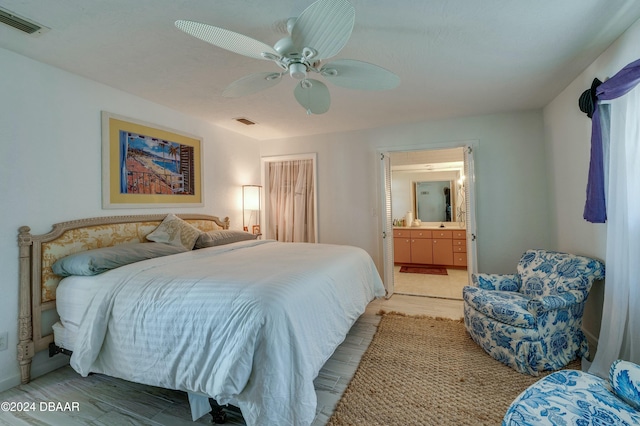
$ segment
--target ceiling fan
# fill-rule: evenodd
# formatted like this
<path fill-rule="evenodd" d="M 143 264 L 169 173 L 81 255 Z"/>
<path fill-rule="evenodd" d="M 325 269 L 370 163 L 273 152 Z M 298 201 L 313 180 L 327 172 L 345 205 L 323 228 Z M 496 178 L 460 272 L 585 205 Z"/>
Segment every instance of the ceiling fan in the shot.
<path fill-rule="evenodd" d="M 298 18 L 291 18 L 286 22 L 289 35 L 279 40 L 273 47 L 247 36 L 228 30 L 202 23 L 185 20 L 179 20 L 175 22 L 177 28 L 197 38 L 235 53 L 258 59 L 273 61 L 281 68 L 281 72 L 264 72 L 248 75 L 230 84 L 223 92 L 223 96 L 233 98 L 252 94 L 276 85 L 285 73 L 299 81 L 294 90 L 294 95 L 299 104 L 305 108 L 308 114 L 321 114 L 327 112 L 330 106 L 330 97 L 329 90 L 323 82 L 309 77 L 310 73 L 317 73 L 336 85 L 347 88 L 365 90 L 385 90 L 395 88 L 399 83 L 399 77 L 386 69 L 366 62 L 349 59 L 339 59 L 325 64 L 321 62 L 339 53 L 349 39 L 353 29 L 355 18 L 355 9 L 348 0 L 317 0 L 303 11 Z"/>

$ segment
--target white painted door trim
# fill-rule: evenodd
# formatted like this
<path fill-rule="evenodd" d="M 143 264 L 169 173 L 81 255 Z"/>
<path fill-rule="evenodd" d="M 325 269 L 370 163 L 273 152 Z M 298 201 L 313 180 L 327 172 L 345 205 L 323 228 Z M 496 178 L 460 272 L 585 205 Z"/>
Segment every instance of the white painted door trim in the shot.
<path fill-rule="evenodd" d="M 382 212 L 382 236 L 384 266 L 386 264 L 386 259 L 391 259 L 391 268 L 383 266 L 383 281 L 386 292 L 386 298 L 390 298 L 394 292 L 393 245 L 393 233 L 391 205 L 391 182 L 390 157 L 387 152 L 380 153 L 380 168 L 382 175 L 382 207 L 380 211 Z"/>

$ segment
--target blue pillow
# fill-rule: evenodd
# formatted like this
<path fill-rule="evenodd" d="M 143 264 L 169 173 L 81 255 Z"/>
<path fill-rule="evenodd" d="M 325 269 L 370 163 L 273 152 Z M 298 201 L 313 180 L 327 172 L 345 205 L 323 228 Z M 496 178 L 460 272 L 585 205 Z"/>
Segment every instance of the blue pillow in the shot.
<path fill-rule="evenodd" d="M 73 275 L 91 276 L 99 274 L 112 269 L 132 263 L 148 259 L 190 251 L 181 246 L 152 242 L 154 243 L 137 243 L 123 244 L 81 252 L 67 256 L 57 261 L 52 265 L 52 269 L 55 274 L 63 277 Z"/>

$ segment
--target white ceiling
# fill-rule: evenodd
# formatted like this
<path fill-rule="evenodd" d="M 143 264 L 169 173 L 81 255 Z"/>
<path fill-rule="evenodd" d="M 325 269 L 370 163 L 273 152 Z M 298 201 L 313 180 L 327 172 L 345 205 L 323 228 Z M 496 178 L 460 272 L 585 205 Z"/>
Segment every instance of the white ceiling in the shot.
<path fill-rule="evenodd" d="M 246 135 L 260 140 L 364 129 L 403 123 L 544 107 L 640 16 L 640 0 L 351 0 L 357 12 L 352 37 L 336 58 L 349 58 L 374 63 L 395 72 L 402 79 L 399 88 L 381 92 L 354 91 L 328 84 L 333 101 L 328 114 L 308 116 L 293 98 L 294 81 L 288 78 L 263 92 L 235 100 L 220 96 L 226 85 L 246 75 L 263 71 L 279 71 L 275 64 L 234 54 L 196 39 L 175 28 L 174 20 L 183 19 L 203 22 L 246 35 L 271 45 L 286 34 L 283 21 L 300 13 L 313 0 L 0 0 L 0 6 L 52 29 L 37 38 L 0 24 L 0 46 L 30 57 Z M 244 116 L 258 123 L 249 127 L 232 120 Z"/>

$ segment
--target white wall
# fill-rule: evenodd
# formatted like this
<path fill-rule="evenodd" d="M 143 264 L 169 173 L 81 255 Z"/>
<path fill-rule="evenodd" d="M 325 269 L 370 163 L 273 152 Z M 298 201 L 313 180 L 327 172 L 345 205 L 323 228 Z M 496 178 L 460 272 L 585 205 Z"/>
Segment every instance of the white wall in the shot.
<path fill-rule="evenodd" d="M 260 178 L 259 149 L 256 141 L 216 127 L 208 123 L 29 59 L 6 50 L 0 49 L 0 155 L 0 192 L 2 196 L 0 230 L 0 332 L 9 331 L 9 349 L 0 353 L 0 391 L 20 383 L 16 356 L 18 305 L 18 262 L 17 229 L 27 224 L 35 235 L 49 232 L 53 223 L 85 217 L 165 212 L 161 209 L 103 210 L 101 206 L 101 129 L 100 114 L 103 110 L 194 134 L 203 137 L 205 207 L 198 208 L 172 209 L 176 212 L 206 213 L 230 217 L 234 228 L 241 229 L 241 185 L 258 183 Z M 44 353 L 39 353 L 31 371 L 36 375 L 66 361 L 63 355 L 49 361 Z"/>
<path fill-rule="evenodd" d="M 382 257 L 379 210 L 380 203 L 379 162 L 378 150 L 384 148 L 426 146 L 442 148 L 447 142 L 477 140 L 476 160 L 478 243 L 479 270 L 483 272 L 515 272 L 515 266 L 522 253 L 529 248 L 551 248 L 550 220 L 548 201 L 542 115 L 542 111 L 527 111 L 430 122 L 354 132 L 261 142 L 261 155 L 266 156 L 318 152 L 319 242 L 357 245 L 368 251 L 381 271 Z"/>
<path fill-rule="evenodd" d="M 559 250 L 592 256 L 601 259 L 605 259 L 606 243 L 606 225 L 589 223 L 582 219 L 585 199 L 590 149 L 591 121 L 578 107 L 578 100 L 582 92 L 590 87 L 592 80 L 596 77 L 602 81 L 612 76 L 629 63 L 640 58 L 640 20 L 631 27 L 577 78 L 550 103 L 544 109 L 545 136 L 549 174 L 549 191 L 552 196 L 552 221 L 554 226 L 555 244 Z M 604 294 L 604 283 L 598 283 L 593 287 L 585 309 L 584 326 L 591 341 L 594 342 L 599 334 Z"/>

